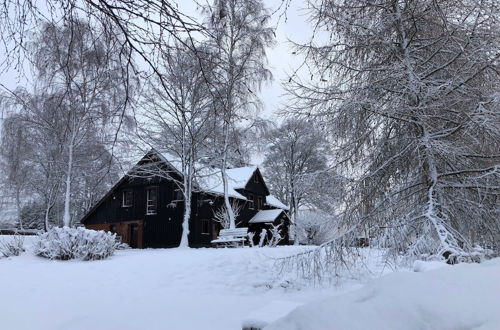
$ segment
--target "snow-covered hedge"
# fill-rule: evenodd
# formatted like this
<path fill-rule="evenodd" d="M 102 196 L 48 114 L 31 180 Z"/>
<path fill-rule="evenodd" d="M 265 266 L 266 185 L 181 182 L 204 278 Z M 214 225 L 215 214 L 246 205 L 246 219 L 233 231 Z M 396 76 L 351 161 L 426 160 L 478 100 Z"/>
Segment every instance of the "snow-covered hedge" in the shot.
<path fill-rule="evenodd" d="M 23 252 L 25 251 L 24 246 L 24 239 L 22 236 L 16 235 L 17 236 L 13 236 L 10 240 L 4 241 L 0 241 L 0 258 L 7 257 L 18 256 Z"/>
<path fill-rule="evenodd" d="M 81 227 L 77 228 L 71 228 L 65 227 L 61 228 L 55 227 L 49 231 L 39 235 L 34 247 L 34 251 L 36 255 L 50 259 L 67 260 L 72 259 L 95 260 L 105 259 L 113 254 L 119 244 L 116 240 L 116 235 L 102 231 L 97 231 L 85 229 Z"/>

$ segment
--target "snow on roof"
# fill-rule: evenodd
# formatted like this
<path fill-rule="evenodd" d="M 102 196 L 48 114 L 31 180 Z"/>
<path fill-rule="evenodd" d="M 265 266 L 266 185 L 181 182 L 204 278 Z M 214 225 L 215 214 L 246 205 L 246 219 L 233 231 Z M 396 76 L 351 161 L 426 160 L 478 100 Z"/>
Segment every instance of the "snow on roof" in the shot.
<path fill-rule="evenodd" d="M 247 167 L 228 169 L 226 170 L 226 174 L 228 178 L 228 190 L 229 196 L 240 199 L 246 200 L 246 198 L 235 190 L 238 189 L 243 189 L 246 185 L 249 180 L 257 167 L 253 166 L 251 167 Z M 220 195 L 224 195 L 224 189 L 221 170 L 219 169 L 211 169 L 212 171 L 207 175 L 203 175 L 197 180 L 199 185 L 202 190 Z"/>
<path fill-rule="evenodd" d="M 278 199 L 274 196 L 273 195 L 270 195 L 266 196 L 266 203 L 271 206 L 281 209 L 285 210 L 289 210 L 289 207 L 284 204 Z"/>
<path fill-rule="evenodd" d="M 251 223 L 270 223 L 274 222 L 283 211 L 282 209 L 273 209 L 269 210 L 261 210 L 248 222 Z"/>
<path fill-rule="evenodd" d="M 213 168 L 197 163 L 195 166 L 197 173 L 197 184 L 202 191 L 209 192 L 219 195 L 224 195 L 224 188 L 222 178 L 221 170 L 217 168 Z M 256 170 L 258 166 L 250 166 L 248 167 L 244 167 L 228 169 L 225 171 L 228 178 L 228 195 L 231 197 L 246 200 L 246 197 L 237 192 L 236 189 L 243 189 L 247 184 Z M 179 157 L 166 152 L 157 153 L 167 162 L 174 167 L 177 171 L 182 172 L 181 169 L 182 163 Z"/>

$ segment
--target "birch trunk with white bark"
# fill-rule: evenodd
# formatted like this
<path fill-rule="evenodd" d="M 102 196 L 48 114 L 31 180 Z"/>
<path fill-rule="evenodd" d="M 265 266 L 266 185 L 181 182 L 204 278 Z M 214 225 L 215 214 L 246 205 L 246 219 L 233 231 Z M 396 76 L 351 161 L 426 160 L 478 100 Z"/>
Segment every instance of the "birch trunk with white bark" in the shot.
<path fill-rule="evenodd" d="M 63 227 L 70 227 L 71 217 L 70 213 L 71 191 L 72 170 L 73 166 L 73 155 L 74 133 L 68 146 L 68 161 L 67 166 L 65 194 L 64 204 Z"/>
<path fill-rule="evenodd" d="M 229 221 L 229 229 L 233 229 L 236 227 L 235 222 L 235 215 L 229 197 L 228 188 L 229 190 L 228 183 L 228 179 L 226 170 L 227 164 L 227 156 L 228 138 L 228 134 L 226 130 L 224 141 L 224 147 L 225 153 L 224 151 L 221 169 L 221 177 L 223 182 L 224 192 L 224 201 L 225 207 Z"/>

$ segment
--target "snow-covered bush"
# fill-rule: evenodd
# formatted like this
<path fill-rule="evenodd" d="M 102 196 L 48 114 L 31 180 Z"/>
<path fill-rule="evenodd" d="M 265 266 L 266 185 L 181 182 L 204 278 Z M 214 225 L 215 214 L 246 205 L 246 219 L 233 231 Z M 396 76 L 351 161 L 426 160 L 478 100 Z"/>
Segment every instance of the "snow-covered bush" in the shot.
<path fill-rule="evenodd" d="M 66 227 L 60 228 L 56 227 L 47 232 L 40 234 L 34 248 L 35 254 L 39 256 L 51 259 L 66 260 L 72 259 L 95 260 L 104 259 L 112 255 L 120 243 L 116 241 L 116 235 L 108 232 L 89 230 L 81 227 L 77 228 L 72 228 Z"/>
<path fill-rule="evenodd" d="M 229 229 L 230 227 L 230 221 L 227 210 L 225 205 L 223 205 L 217 209 L 216 208 L 213 212 L 213 220 L 219 223 L 223 229 Z M 242 205 L 235 200 L 232 203 L 231 207 L 234 215 L 234 218 L 237 219 L 242 209 Z M 237 226 L 241 221 L 236 223 Z"/>
<path fill-rule="evenodd" d="M 130 246 L 126 243 L 122 242 L 118 242 L 117 247 L 116 245 L 116 250 L 123 250 L 130 249 Z"/>
<path fill-rule="evenodd" d="M 274 224 L 270 225 L 272 226 L 269 230 L 271 237 L 271 238 L 268 243 L 269 246 L 272 247 L 276 247 L 283 238 L 282 239 L 281 233 L 281 229 L 280 231 L 281 224 L 276 226 Z"/>
<path fill-rule="evenodd" d="M 339 221 L 335 216 L 319 210 L 314 210 L 302 210 L 298 212 L 296 229 L 298 238 L 300 243 L 310 245 L 320 245 L 328 241 L 338 229 L 337 226 Z"/>
<path fill-rule="evenodd" d="M 19 256 L 21 253 L 25 251 L 24 246 L 24 239 L 23 237 L 19 235 L 14 235 L 11 240 L 5 241 L 0 241 L 0 258 L 15 256 Z"/>
<path fill-rule="evenodd" d="M 247 236 L 249 244 L 250 247 L 254 247 L 254 240 L 255 232 L 248 232 Z"/>

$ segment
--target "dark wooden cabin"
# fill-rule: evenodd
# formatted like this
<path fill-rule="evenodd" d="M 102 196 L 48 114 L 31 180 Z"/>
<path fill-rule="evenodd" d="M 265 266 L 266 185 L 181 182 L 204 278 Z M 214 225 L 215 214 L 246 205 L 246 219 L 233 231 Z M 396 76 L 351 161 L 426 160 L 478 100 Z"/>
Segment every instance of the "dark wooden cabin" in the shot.
<path fill-rule="evenodd" d="M 167 179 L 164 175 L 151 175 L 144 177 L 127 174 L 80 220 L 86 228 L 114 232 L 121 237 L 122 241 L 134 248 L 164 248 L 180 246 L 184 208 L 182 193 L 178 188 L 182 178 L 175 166 L 176 162 L 171 160 L 171 155 L 158 152 L 153 149 L 135 167 L 141 166 L 153 159 L 159 160 L 170 173 Z M 248 227 L 250 232 L 256 233 L 253 241 L 258 242 L 260 230 L 270 228 L 272 224 L 276 225 L 281 224 L 281 234 L 283 238 L 280 244 L 288 244 L 290 221 L 287 214 L 287 207 L 270 194 L 258 166 L 240 168 L 228 169 L 230 200 L 239 206 L 240 211 L 236 219 L 237 227 Z M 209 247 L 212 240 L 216 239 L 221 228 L 219 223 L 214 220 L 214 212 L 223 206 L 223 192 L 219 172 L 214 169 L 204 185 L 198 185 L 193 193 L 191 208 L 189 243 L 190 247 Z"/>

